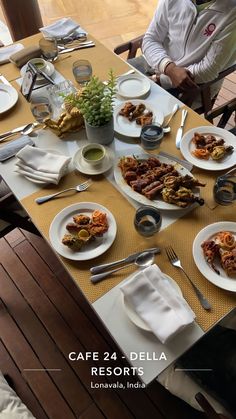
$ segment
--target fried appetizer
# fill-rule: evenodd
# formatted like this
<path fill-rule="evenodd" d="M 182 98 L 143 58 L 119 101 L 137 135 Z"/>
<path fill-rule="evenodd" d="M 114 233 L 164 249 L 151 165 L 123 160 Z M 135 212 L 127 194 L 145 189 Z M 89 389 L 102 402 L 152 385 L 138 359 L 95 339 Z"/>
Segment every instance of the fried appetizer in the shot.
<path fill-rule="evenodd" d="M 219 245 L 213 240 L 207 240 L 202 243 L 201 246 L 203 250 L 204 256 L 207 262 L 217 274 L 220 274 L 219 270 L 215 267 L 214 262 L 216 256 L 219 256 Z"/>
<path fill-rule="evenodd" d="M 192 155 L 197 158 L 207 160 L 211 158 L 216 161 L 220 160 L 225 157 L 226 153 L 233 153 L 234 147 L 230 145 L 226 146 L 223 137 L 217 140 L 215 136 L 209 134 L 205 135 L 195 132 L 192 141 L 196 147 L 192 152 Z"/>
<path fill-rule="evenodd" d="M 66 228 L 70 234 L 66 233 L 62 239 L 62 243 L 72 249 L 76 251 L 80 250 L 82 246 L 86 245 L 92 241 L 97 237 L 101 237 L 104 233 L 108 231 L 109 226 L 108 224 L 107 215 L 99 210 L 95 210 L 90 217 L 86 215 L 82 214 L 75 215 L 73 218 L 74 223 L 67 223 Z"/>
<path fill-rule="evenodd" d="M 89 223 L 90 221 L 90 217 L 83 214 L 81 214 L 74 216 L 73 219 L 76 224 L 81 225 L 85 225 Z"/>
<path fill-rule="evenodd" d="M 236 241 L 234 235 L 230 232 L 226 231 L 222 231 L 218 233 L 211 239 L 204 241 L 201 245 L 205 259 L 217 274 L 220 274 L 220 272 L 215 266 L 215 261 L 218 259 L 222 267 L 229 277 L 236 274 Z"/>
<path fill-rule="evenodd" d="M 219 247 L 223 249 L 230 250 L 236 247 L 236 241 L 234 235 L 230 232 L 226 231 L 222 231 L 217 234 L 215 238 L 215 242 L 217 243 Z"/>
<path fill-rule="evenodd" d="M 236 248 L 234 248 L 230 251 L 225 251 L 221 249 L 220 248 L 221 258 L 221 265 L 229 277 L 230 276 L 236 274 Z"/>
<path fill-rule="evenodd" d="M 136 121 L 137 124 L 141 126 L 148 125 L 146 124 L 151 124 L 153 121 L 153 113 L 147 109 L 144 103 L 140 103 L 137 105 L 135 105 L 131 102 L 126 102 L 122 108 L 119 112 L 119 115 L 126 117 L 130 122 Z"/>
<path fill-rule="evenodd" d="M 79 251 L 81 248 L 83 244 L 83 242 L 77 237 L 73 235 L 69 234 L 65 234 L 63 238 L 62 239 L 62 243 L 71 249 L 75 251 Z"/>
<path fill-rule="evenodd" d="M 122 157 L 118 164 L 121 170 L 123 178 L 134 191 L 143 195 L 148 199 L 152 200 L 156 198 L 158 194 L 162 193 L 162 199 L 166 202 L 175 204 L 179 206 L 186 207 L 189 203 L 196 202 L 202 205 L 204 201 L 195 197 L 191 189 L 197 186 L 206 186 L 197 179 L 189 175 L 182 176 L 175 168 L 173 164 L 161 163 L 159 159 L 155 157 L 151 157 L 146 160 L 139 160 L 134 157 L 127 156 L 129 157 Z"/>

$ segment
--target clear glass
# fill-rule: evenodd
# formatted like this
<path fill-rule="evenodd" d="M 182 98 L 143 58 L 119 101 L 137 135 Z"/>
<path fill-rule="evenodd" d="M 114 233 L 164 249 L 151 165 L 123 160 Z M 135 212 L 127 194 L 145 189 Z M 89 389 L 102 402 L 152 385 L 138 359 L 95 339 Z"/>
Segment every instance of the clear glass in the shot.
<path fill-rule="evenodd" d="M 81 60 L 83 59 L 79 60 L 78 60 L 73 63 L 73 74 L 75 78 L 76 81 L 81 85 L 83 85 L 90 81 L 90 80 L 92 76 L 92 67 L 91 63 L 87 60 Z"/>
<path fill-rule="evenodd" d="M 36 97 L 32 97 L 30 101 L 30 107 L 31 111 L 35 118 L 37 122 L 43 123 L 44 119 L 52 116 L 52 108 L 48 98 L 46 97 L 42 97 L 34 96 Z"/>
<path fill-rule="evenodd" d="M 162 222 L 162 217 L 160 211 L 155 207 L 147 205 L 145 205 L 138 208 L 135 214 L 134 221 L 134 225 L 137 232 L 142 235 L 146 237 L 148 237 L 152 236 L 158 232 L 160 230 Z"/>
<path fill-rule="evenodd" d="M 162 141 L 164 133 L 162 127 L 152 124 L 148 124 L 150 125 L 144 125 L 142 128 L 140 137 L 141 141 L 141 144 L 144 149 L 151 150 L 159 147 Z"/>
<path fill-rule="evenodd" d="M 227 205 L 231 204 L 235 199 L 236 201 L 236 167 L 225 174 L 217 178 L 216 182 L 214 186 L 213 191 L 214 198 L 217 203 L 221 205 Z"/>
<path fill-rule="evenodd" d="M 39 46 L 41 50 L 42 55 L 44 59 L 51 62 L 56 60 L 58 56 L 58 51 L 57 40 L 54 38 L 41 38 L 39 41 Z"/>
<path fill-rule="evenodd" d="M 52 106 L 53 112 L 53 118 L 57 118 L 60 115 L 64 108 L 64 100 L 66 95 L 76 92 L 76 89 L 70 80 L 65 80 L 55 85 L 51 85 L 47 87 L 47 92 Z"/>

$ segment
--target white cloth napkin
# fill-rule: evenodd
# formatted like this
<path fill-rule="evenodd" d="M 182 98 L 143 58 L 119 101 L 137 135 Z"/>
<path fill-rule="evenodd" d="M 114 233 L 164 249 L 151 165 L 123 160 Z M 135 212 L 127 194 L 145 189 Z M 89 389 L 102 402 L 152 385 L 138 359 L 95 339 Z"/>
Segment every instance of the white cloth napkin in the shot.
<path fill-rule="evenodd" d="M 66 156 L 60 155 L 27 145 L 15 155 L 19 159 L 16 163 L 16 167 L 17 167 L 15 171 L 33 180 L 40 181 L 47 183 L 51 183 L 58 184 L 61 178 L 66 172 L 71 158 Z"/>
<path fill-rule="evenodd" d="M 0 48 L 0 64 L 2 64 L 6 63 L 10 61 L 9 58 L 11 55 L 19 51 L 25 47 L 22 44 L 18 43 L 19 44 L 15 44 L 3 47 Z"/>
<path fill-rule="evenodd" d="M 46 26 L 39 29 L 42 33 L 44 37 L 64 38 L 65 37 L 70 35 L 76 31 L 83 33 L 87 33 L 79 27 L 81 26 L 70 18 L 63 18 L 59 20 L 48 26 Z"/>
<path fill-rule="evenodd" d="M 170 338 L 179 332 L 185 327 L 194 321 L 195 315 L 183 297 L 180 295 L 175 287 L 161 271 L 156 265 L 153 265 L 136 274 L 127 282 L 123 284 L 120 288 L 126 298 L 136 312 L 146 323 L 161 342 L 164 343 Z"/>

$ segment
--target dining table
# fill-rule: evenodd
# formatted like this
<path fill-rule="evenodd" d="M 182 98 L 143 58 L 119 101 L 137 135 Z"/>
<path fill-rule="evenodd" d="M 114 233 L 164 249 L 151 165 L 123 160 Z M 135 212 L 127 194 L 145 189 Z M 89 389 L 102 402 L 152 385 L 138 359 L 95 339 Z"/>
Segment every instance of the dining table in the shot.
<path fill-rule="evenodd" d="M 213 198 L 213 188 L 215 180 L 221 171 L 208 171 L 194 166 L 191 173 L 207 186 L 201 188 L 201 196 L 205 202 L 203 206 L 195 204 L 187 208 L 162 209 L 162 226 L 160 231 L 151 237 L 145 237 L 138 234 L 133 225 L 134 214 L 140 203 L 125 193 L 122 187 L 116 183 L 114 175 L 119 157 L 147 153 L 140 146 L 139 138 L 126 137 L 115 133 L 114 141 L 107 147 L 114 153 L 113 167 L 103 174 L 93 175 L 82 173 L 75 169 L 71 160 L 68 173 L 60 180 L 59 185 L 33 183 L 15 171 L 16 158 L 14 157 L 0 164 L 0 174 L 43 237 L 55 251 L 50 234 L 50 226 L 56 215 L 69 206 L 83 203 L 92 203 L 106 207 L 115 218 L 117 229 L 113 244 L 103 253 L 88 260 L 84 257 L 79 260 L 67 258 L 55 252 L 63 265 L 79 288 L 120 349 L 130 365 L 136 368 L 143 367 L 144 374 L 138 378 L 147 386 L 236 306 L 236 292 L 217 286 L 204 276 L 195 264 L 192 250 L 193 242 L 197 234 L 208 225 L 219 222 L 236 222 L 235 203 L 227 206 L 218 205 Z M 128 317 L 120 287 L 135 271 L 136 267 L 130 266 L 100 282 L 93 284 L 90 279 L 90 268 L 97 265 L 125 258 L 130 254 L 153 247 L 159 247 L 162 253 L 155 255 L 155 263 L 178 284 L 184 297 L 196 315 L 195 321 L 165 344 L 161 343 L 154 334 L 137 326 Z M 212 126 L 209 122 L 151 80 L 151 87 L 145 98 L 152 107 L 163 114 L 166 120 L 176 103 L 181 107 L 170 122 L 171 131 L 165 135 L 159 148 L 151 151 L 152 156 L 165 151 L 174 158 L 183 159 L 181 152 L 175 145 L 176 134 L 181 122 L 181 109 L 188 109 L 188 114 L 184 128 L 184 132 L 204 126 Z M 107 81 L 109 69 L 112 69 L 117 77 L 131 69 L 125 59 L 120 58 L 89 34 L 88 38 L 94 41 L 96 47 L 72 51 L 60 55 L 54 63 L 57 80 L 70 80 L 75 84 L 72 69 L 73 63 L 78 59 L 89 59 L 94 73 L 101 80 Z M 20 71 L 12 62 L 0 65 L 0 72 L 19 93 L 18 101 L 13 108 L 0 115 L 0 134 L 13 128 L 34 122 L 29 103 L 20 92 L 20 85 L 22 78 Z M 78 150 L 88 142 L 84 128 L 75 133 L 68 133 L 61 139 L 47 127 L 37 131 L 37 135 L 34 139 L 37 147 L 61 153 L 73 157 Z M 181 271 L 171 265 L 164 250 L 169 244 L 175 249 L 185 269 L 211 304 L 211 310 L 203 310 L 191 286 Z M 92 183 L 86 191 L 62 196 L 38 206 L 35 199 L 82 183 L 92 177 Z M 37 34 L 20 41 L 24 46 L 37 45 L 41 35 Z M 114 105 L 118 105 L 127 100 L 117 95 Z"/>

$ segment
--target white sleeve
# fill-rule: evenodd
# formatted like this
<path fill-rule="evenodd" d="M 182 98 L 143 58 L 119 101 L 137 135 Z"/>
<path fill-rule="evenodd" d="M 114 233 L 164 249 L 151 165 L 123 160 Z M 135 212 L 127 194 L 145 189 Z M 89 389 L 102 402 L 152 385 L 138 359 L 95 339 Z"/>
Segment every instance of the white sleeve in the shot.
<path fill-rule="evenodd" d="M 189 65 L 187 68 L 193 75 L 196 83 L 202 83 L 206 82 L 211 81 L 218 77 L 219 73 L 229 66 L 236 62 L 236 33 L 235 20 L 223 30 L 212 43 L 207 53 L 202 60 L 197 63 Z"/>
<path fill-rule="evenodd" d="M 168 33 L 168 8 L 169 0 L 159 0 L 157 8 L 154 16 L 144 36 L 142 47 L 142 51 L 145 58 L 150 66 L 160 73 L 162 72 L 162 61 L 166 62 L 166 59 L 171 60 L 166 51 L 164 47 L 163 43 Z"/>

